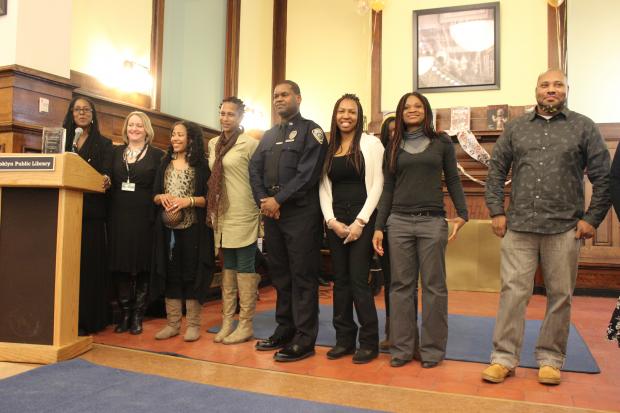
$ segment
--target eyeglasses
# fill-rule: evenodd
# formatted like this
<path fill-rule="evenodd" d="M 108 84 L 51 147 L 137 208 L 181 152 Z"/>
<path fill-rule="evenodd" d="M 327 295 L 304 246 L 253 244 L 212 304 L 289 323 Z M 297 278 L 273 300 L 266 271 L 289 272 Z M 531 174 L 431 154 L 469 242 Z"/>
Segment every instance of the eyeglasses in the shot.
<path fill-rule="evenodd" d="M 88 107 L 74 107 L 73 112 L 76 113 L 90 114 L 92 111 L 92 109 Z"/>

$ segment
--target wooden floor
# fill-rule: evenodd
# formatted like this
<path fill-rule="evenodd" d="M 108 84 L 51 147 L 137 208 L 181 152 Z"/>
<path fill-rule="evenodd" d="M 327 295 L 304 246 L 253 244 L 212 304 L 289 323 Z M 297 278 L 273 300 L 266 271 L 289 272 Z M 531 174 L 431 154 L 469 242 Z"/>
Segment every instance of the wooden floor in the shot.
<path fill-rule="evenodd" d="M 572 320 L 585 340 L 602 370 L 601 374 L 564 373 L 561 386 L 549 387 L 536 382 L 536 370 L 521 368 L 503 384 L 488 384 L 479 379 L 484 364 L 448 361 L 433 369 L 423 369 L 416 362 L 397 369 L 389 367 L 389 355 L 384 355 L 367 365 L 353 365 L 350 358 L 332 361 L 325 359 L 326 348 L 318 347 L 316 356 L 296 363 L 275 363 L 270 352 L 258 352 L 253 349 L 254 342 L 231 346 L 212 343 L 213 335 L 205 332 L 198 342 L 184 343 L 181 336 L 162 342 L 154 340 L 153 335 L 166 321 L 157 319 L 145 322 L 145 333 L 139 336 L 112 333 L 112 327 L 95 336 L 96 348 L 82 357 L 97 363 L 135 371 L 265 393 L 389 411 L 451 412 L 546 412 L 583 411 L 579 408 L 620 411 L 619 373 L 620 369 L 620 350 L 617 345 L 606 340 L 603 335 L 616 300 L 607 298 L 574 297 Z M 449 307 L 451 313 L 494 317 L 497 307 L 498 293 L 450 292 Z M 528 319 L 540 319 L 544 315 L 545 297 L 534 295 L 528 309 Z M 219 301 L 206 304 L 203 313 L 205 327 L 219 323 Z M 259 310 L 274 307 L 276 293 L 270 288 L 261 289 Z M 9 375 L 12 369 L 23 370 L 31 367 L 0 362 L 0 378 Z M 330 289 L 321 289 L 321 301 L 327 305 L 331 300 Z M 164 356 L 155 353 L 178 353 L 198 360 Z M 152 353 L 117 348 L 112 346 L 144 350 Z M 378 297 L 377 306 L 382 308 L 382 300 Z"/>

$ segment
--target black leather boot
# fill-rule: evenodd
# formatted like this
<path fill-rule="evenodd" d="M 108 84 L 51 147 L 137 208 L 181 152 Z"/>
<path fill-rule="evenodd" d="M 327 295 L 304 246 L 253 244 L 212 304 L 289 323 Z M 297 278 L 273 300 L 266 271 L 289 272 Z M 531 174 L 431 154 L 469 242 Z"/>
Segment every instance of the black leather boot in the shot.
<path fill-rule="evenodd" d="M 144 273 L 139 273 L 136 281 L 135 298 L 135 302 L 131 320 L 130 333 L 134 335 L 142 334 L 143 328 L 142 324 L 147 305 L 148 283 L 148 274 Z"/>
<path fill-rule="evenodd" d="M 128 274 L 116 274 L 116 284 L 117 288 L 118 302 L 121 312 L 120 320 L 114 330 L 115 333 L 123 333 L 129 331 L 131 310 L 131 282 Z"/>

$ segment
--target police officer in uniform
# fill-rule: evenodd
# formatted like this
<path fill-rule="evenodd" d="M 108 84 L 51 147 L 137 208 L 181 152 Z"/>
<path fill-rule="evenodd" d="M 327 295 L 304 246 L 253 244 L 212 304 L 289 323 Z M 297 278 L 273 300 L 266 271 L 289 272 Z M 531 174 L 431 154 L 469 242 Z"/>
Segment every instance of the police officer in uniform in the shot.
<path fill-rule="evenodd" d="M 296 361 L 314 355 L 314 347 L 318 331 L 318 278 L 320 271 L 320 245 L 322 233 L 322 220 L 318 192 L 318 183 L 327 148 L 324 132 L 315 122 L 302 118 L 299 112 L 301 97 L 299 86 L 293 81 L 286 80 L 274 87 L 273 104 L 282 122 L 266 132 L 251 160 L 249 170 L 253 195 L 265 218 L 265 244 L 271 279 L 277 291 L 276 315 L 277 327 L 272 336 L 256 343 L 256 349 L 261 351 L 278 350 L 274 355 L 274 359 L 281 362 Z"/>

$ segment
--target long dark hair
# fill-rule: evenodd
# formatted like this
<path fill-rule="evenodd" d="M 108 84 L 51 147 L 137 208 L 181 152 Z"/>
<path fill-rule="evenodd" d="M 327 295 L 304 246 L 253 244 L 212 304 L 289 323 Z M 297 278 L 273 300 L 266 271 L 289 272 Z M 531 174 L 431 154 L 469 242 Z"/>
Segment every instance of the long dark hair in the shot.
<path fill-rule="evenodd" d="M 347 154 L 347 161 L 352 161 L 355 169 L 360 174 L 362 166 L 362 157 L 360 147 L 360 142 L 363 129 L 363 110 L 358 97 L 354 94 L 345 94 L 336 101 L 333 110 L 330 133 L 330 138 L 324 165 L 323 173 L 327 174 L 331 168 L 333 158 L 341 145 L 342 135 L 338 127 L 336 118 L 339 106 L 343 100 L 350 100 L 356 103 L 357 109 L 357 121 L 355 127 L 354 137 Z"/>
<path fill-rule="evenodd" d="M 389 126 L 394 122 L 396 117 L 395 114 L 391 114 L 385 118 L 382 124 L 380 132 L 380 139 L 384 147 L 387 147 L 389 143 L 391 140 L 392 134 L 390 133 Z"/>
<path fill-rule="evenodd" d="M 424 118 L 421 126 L 425 135 L 431 139 L 439 137 L 439 135 L 435 130 L 432 121 L 433 117 L 432 113 L 432 109 L 428 100 L 426 97 L 418 92 L 410 92 L 403 95 L 399 101 L 396 110 L 396 114 L 394 134 L 392 139 L 388 146 L 387 155 L 388 168 L 391 173 L 395 173 L 397 157 L 406 128 L 403 118 L 403 113 L 407 99 L 411 96 L 415 96 L 422 102 L 424 109 Z"/>
<path fill-rule="evenodd" d="M 89 136 L 100 135 L 98 120 L 96 110 L 93 101 L 86 97 L 76 96 L 70 102 L 63 122 L 62 127 L 66 129 L 66 136 L 65 151 L 71 151 L 77 125 L 76 125 L 73 112 L 75 104 L 79 99 L 86 101 L 89 105 L 92 111 L 92 120 L 88 132 Z"/>
<path fill-rule="evenodd" d="M 186 128 L 187 134 L 187 140 L 188 140 L 186 152 L 186 159 L 189 165 L 193 167 L 201 166 L 206 164 L 203 137 L 203 130 L 201 126 L 191 121 L 182 120 L 174 123 L 171 130 L 171 133 L 177 125 L 182 125 Z M 172 159 L 173 151 L 172 144 L 169 144 L 165 155 L 162 161 L 165 164 L 169 163 Z"/>

